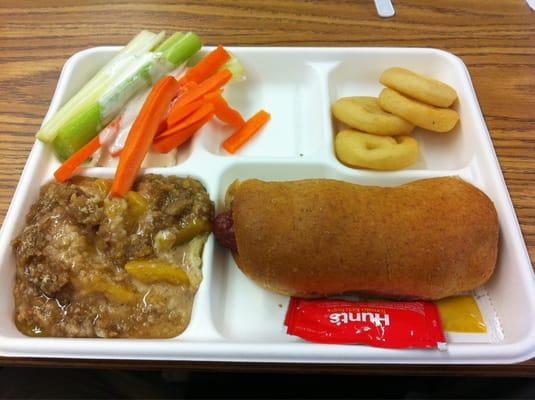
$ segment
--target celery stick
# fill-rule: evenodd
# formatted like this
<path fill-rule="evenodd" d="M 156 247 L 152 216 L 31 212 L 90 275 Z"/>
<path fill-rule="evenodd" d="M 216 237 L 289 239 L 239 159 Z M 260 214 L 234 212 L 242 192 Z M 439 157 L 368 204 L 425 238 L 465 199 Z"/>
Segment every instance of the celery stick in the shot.
<path fill-rule="evenodd" d="M 65 120 L 57 131 L 57 135 L 53 142 L 56 153 L 61 160 L 67 158 L 96 135 L 99 130 L 112 120 L 122 108 L 126 102 L 141 90 L 148 87 L 174 68 L 192 56 L 201 46 L 198 36 L 192 33 L 188 33 L 184 35 L 173 35 L 176 43 L 167 43 L 167 51 L 137 55 L 118 67 L 117 72 L 105 90 L 92 92 L 79 107 L 77 114 Z"/>
<path fill-rule="evenodd" d="M 142 31 L 124 49 L 107 64 L 63 107 L 45 127 L 55 136 L 62 123 L 75 115 L 77 111 L 82 109 L 98 99 L 98 95 L 104 91 L 113 81 L 115 76 L 118 72 L 117 64 L 123 63 L 130 58 L 140 54 L 146 53 L 163 40 L 165 33 L 161 32 L 157 35 L 151 32 L 146 31 Z"/>
<path fill-rule="evenodd" d="M 125 71 L 125 79 L 119 82 L 115 85 L 100 98 L 101 107 L 101 115 L 106 124 L 115 116 L 129 99 L 142 90 L 153 84 L 170 71 L 193 55 L 201 46 L 198 36 L 192 33 L 185 34 L 173 35 L 174 43 L 168 42 L 166 46 L 167 50 L 162 53 L 151 53 L 151 57 L 141 57 L 135 62 L 129 65 L 130 71 Z"/>
<path fill-rule="evenodd" d="M 202 44 L 199 37 L 195 34 L 191 32 L 188 32 L 177 40 L 169 49 L 164 52 L 164 55 L 167 60 L 176 66 L 180 64 L 188 59 L 193 55 L 201 48 Z"/>
<path fill-rule="evenodd" d="M 164 32 L 166 31 L 160 31 L 154 39 L 150 48 L 147 47 L 147 51 L 153 51 L 164 41 L 166 33 Z"/>
<path fill-rule="evenodd" d="M 112 68 L 117 62 L 134 54 L 142 52 L 147 52 L 163 39 L 163 32 L 158 35 L 147 31 L 142 31 L 92 78 L 85 86 L 62 107 L 37 133 L 37 137 L 41 140 L 47 142 L 52 141 L 56 134 L 58 129 L 65 120 L 73 115 L 80 109 L 82 104 L 95 92 L 105 90 L 106 85 L 109 83 Z"/>
<path fill-rule="evenodd" d="M 168 50 L 177 41 L 182 37 L 184 36 L 184 32 L 175 32 L 167 39 L 157 47 L 154 51 L 157 52 L 164 52 Z"/>
<path fill-rule="evenodd" d="M 56 137 L 53 142 L 54 149 L 58 157 L 62 161 L 66 159 L 72 154 L 82 147 L 96 135 L 91 134 L 99 129 L 100 111 L 100 104 L 97 101 L 83 112 L 78 114 L 69 120 L 60 128 Z M 76 131 L 76 134 L 68 134 Z"/>
<path fill-rule="evenodd" d="M 231 57 L 220 69 L 220 70 L 227 69 L 231 72 L 233 76 L 232 81 L 240 81 L 245 80 L 245 76 L 244 69 L 242 65 L 238 59 L 229 51 L 227 50 Z"/>
<path fill-rule="evenodd" d="M 57 133 L 58 128 L 69 118 L 75 115 L 88 98 L 96 92 L 103 91 L 111 80 L 114 66 L 120 61 L 135 54 L 146 53 L 156 46 L 163 40 L 164 31 L 157 35 L 151 32 L 146 31 L 142 31 L 133 39 L 109 62 L 74 96 L 38 131 L 36 136 L 41 140 L 45 142 L 49 142 L 53 140 Z"/>
<path fill-rule="evenodd" d="M 112 75 L 115 68 L 120 61 L 137 54 L 143 54 L 153 50 L 157 46 L 161 43 L 165 36 L 165 32 L 162 31 L 157 34 L 147 31 L 142 31 L 133 39 L 116 55 L 102 68 L 96 74 L 78 93 L 83 92 L 86 86 L 90 86 L 93 80 L 98 80 L 103 74 Z"/>

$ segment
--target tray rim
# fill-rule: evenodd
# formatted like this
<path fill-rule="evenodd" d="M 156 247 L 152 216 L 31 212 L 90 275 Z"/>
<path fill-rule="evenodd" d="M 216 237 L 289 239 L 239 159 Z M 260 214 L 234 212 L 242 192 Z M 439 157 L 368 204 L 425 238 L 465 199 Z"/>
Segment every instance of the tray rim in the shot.
<path fill-rule="evenodd" d="M 447 359 L 419 359 L 416 363 L 403 359 L 381 359 L 361 357 L 357 359 L 311 359 L 295 357 L 281 359 L 266 357 L 232 357 L 231 353 L 221 352 L 219 357 L 210 356 L 201 351 L 195 354 L 180 354 L 179 359 L 172 355 L 154 358 L 141 356 L 109 355 L 96 358 L 103 359 L 140 359 L 190 361 L 282 362 L 324 363 L 377 364 L 391 363 L 400 364 L 496 364 L 498 360 L 503 364 L 520 362 L 535 356 L 535 325 L 532 324 L 529 332 L 523 339 L 517 342 L 504 344 L 477 344 L 477 348 L 491 354 L 498 347 L 502 350 L 510 350 L 509 356 L 486 359 L 453 360 Z M 275 51 L 290 52 L 325 52 L 334 54 L 338 52 L 349 53 L 368 51 L 404 53 L 408 50 L 440 54 L 461 65 L 477 106 L 478 118 L 486 134 L 486 145 L 491 152 L 493 167 L 497 169 L 501 181 L 496 183 L 504 193 L 507 211 L 512 212 L 512 222 L 516 239 L 520 239 L 521 257 L 526 259 L 531 267 L 529 255 L 514 207 L 486 124 L 467 68 L 460 57 L 441 49 L 417 47 L 314 47 L 242 46 L 227 46 L 231 50 L 242 50 L 256 52 Z M 56 110 L 69 82 L 64 78 L 72 72 L 79 59 L 93 53 L 118 51 L 122 46 L 98 46 L 84 49 L 74 54 L 66 60 L 58 79 L 56 88 L 43 122 L 47 121 Z M 25 348 L 24 341 L 77 341 L 86 341 L 97 342 L 105 339 L 28 338 L 10 338 L 0 337 L 0 356 L 13 357 L 74 358 L 85 359 L 94 359 L 94 352 L 89 351 L 90 354 L 49 354 L 29 353 L 23 350 L 10 351 L 5 341 L 18 342 Z M 12 200 L 21 196 L 23 186 L 29 185 L 30 180 L 27 176 L 33 173 L 44 145 L 36 139 L 28 157 L 2 225 L 0 229 L 0 238 L 4 239 L 6 222 L 13 218 L 16 210 Z M 228 347 L 243 346 L 234 350 L 235 354 L 242 353 L 244 348 L 259 345 L 255 342 L 233 342 L 224 344 Z M 305 343 L 286 342 L 288 343 L 270 343 L 268 347 L 279 348 L 300 345 L 309 346 Z M 177 342 L 189 346 L 202 346 L 206 349 L 208 343 L 200 342 Z M 114 346 L 123 340 L 130 342 L 146 341 L 144 339 L 113 339 Z M 461 344 L 457 343 L 449 346 L 474 348 L 474 344 Z M 535 287 L 533 280 L 535 276 L 531 268 L 531 286 Z M 203 50 L 209 50 L 215 46 L 203 46 Z M 148 342 L 159 342 L 159 339 L 147 339 Z M 372 353 L 378 352 L 378 348 L 370 348 Z M 220 345 L 216 342 L 209 342 L 214 345 Z M 530 271 L 524 271 L 525 276 Z M 18 346 L 11 346 L 12 350 Z"/>

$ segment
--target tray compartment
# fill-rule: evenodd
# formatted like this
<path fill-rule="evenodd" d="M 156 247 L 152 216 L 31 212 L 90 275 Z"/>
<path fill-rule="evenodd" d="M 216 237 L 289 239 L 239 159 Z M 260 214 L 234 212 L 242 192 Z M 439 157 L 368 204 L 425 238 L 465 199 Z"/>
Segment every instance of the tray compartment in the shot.
<path fill-rule="evenodd" d="M 212 297 L 211 305 L 215 328 L 222 336 L 231 341 L 247 341 L 277 343 L 299 341 L 299 339 L 285 334 L 283 323 L 288 301 L 288 297 L 268 291 L 258 286 L 243 274 L 236 265 L 230 252 L 216 244 L 214 250 L 211 289 Z M 401 171 L 396 174 L 386 174 L 368 171 L 357 171 L 346 168 L 339 168 L 339 164 L 305 160 L 290 160 L 274 164 L 271 160 L 241 160 L 228 166 L 223 172 L 219 181 L 215 199 L 219 213 L 224 209 L 224 200 L 227 188 L 235 179 L 242 180 L 254 178 L 271 181 L 282 181 L 318 178 L 318 177 L 336 179 L 366 185 L 395 186 L 415 180 L 447 175 L 470 175 L 468 171 Z"/>
<path fill-rule="evenodd" d="M 321 94 L 323 80 L 321 73 L 308 63 L 305 58 L 289 53 L 281 54 L 273 49 L 264 51 L 260 49 L 244 48 L 232 50 L 243 64 L 247 77 L 244 82 L 237 82 L 227 86 L 223 94 L 230 104 L 241 112 L 245 120 L 262 108 L 271 113 L 271 121 L 241 149 L 233 157 L 267 157 L 281 158 L 296 157 L 300 154 L 312 152 L 319 149 L 321 141 L 323 120 Z M 220 146 L 224 139 L 233 132 L 233 128 L 213 121 L 194 139 L 203 145 L 207 151 L 220 156 L 231 156 Z"/>
<path fill-rule="evenodd" d="M 465 167 L 473 157 L 476 142 L 476 138 L 481 132 L 478 106 L 473 103 L 470 80 L 463 63 L 457 57 L 442 51 L 431 49 L 395 49 L 391 52 L 386 52 L 379 49 L 370 49 L 359 53 L 348 53 L 341 56 L 339 63 L 330 70 L 328 76 L 330 105 L 340 98 L 348 96 L 378 96 L 384 86 L 379 83 L 380 74 L 389 67 L 400 66 L 424 74 L 432 76 L 449 84 L 456 89 L 459 97 L 453 106 L 461 115 L 461 122 L 455 127 L 453 131 L 445 134 L 429 132 L 419 128 L 415 129 L 413 136 L 418 140 L 420 147 L 420 155 L 419 160 L 408 168 L 412 170 L 433 169 L 440 170 L 459 169 Z M 332 138 L 342 128 L 342 124 L 331 117 L 333 133 Z"/>
<path fill-rule="evenodd" d="M 218 335 L 213 326 L 208 304 L 210 296 L 208 284 L 211 280 L 212 263 L 212 257 L 214 250 L 214 242 L 213 235 L 210 235 L 204 246 L 202 261 L 203 280 L 194 298 L 190 323 L 184 332 L 175 338 L 167 339 L 154 339 L 163 341 L 174 340 L 186 341 L 195 340 L 217 339 Z M 52 340 L 69 342 L 83 340 L 102 340 L 94 339 L 32 338 L 26 336 L 17 329 L 14 322 L 14 307 L 13 288 L 15 281 L 15 259 L 11 246 L 11 242 L 1 241 L 0 246 L 5 255 L 4 262 L 0 264 L 0 273 L 4 278 L 0 280 L 0 338 L 19 339 L 24 341 L 31 340 Z M 15 220 L 6 218 L 6 223 L 2 227 L 2 231 L 8 230 L 12 239 L 17 236 L 25 222 L 25 217 L 31 206 L 38 199 L 40 188 L 50 181 L 55 168 L 48 164 L 43 165 L 43 161 L 53 157 L 47 149 L 39 149 L 43 145 L 37 141 L 35 145 L 42 157 L 29 157 L 28 166 L 36 165 L 34 177 L 38 184 L 31 184 L 25 188 L 26 192 L 23 200 L 19 199 L 16 210 L 21 217 Z M 140 170 L 140 175 L 149 174 L 155 174 L 166 176 L 192 177 L 202 183 L 212 200 L 215 199 L 215 187 L 213 179 L 198 174 L 197 168 L 186 165 L 187 169 L 180 166 L 174 167 L 148 168 Z M 93 167 L 82 169 L 81 174 L 85 176 L 112 179 L 115 172 L 114 168 Z M 18 191 L 12 202 L 15 203 L 18 199 L 17 195 L 23 195 Z M 127 339 L 133 342 L 140 339 Z M 22 183 L 30 183 L 29 179 Z"/>

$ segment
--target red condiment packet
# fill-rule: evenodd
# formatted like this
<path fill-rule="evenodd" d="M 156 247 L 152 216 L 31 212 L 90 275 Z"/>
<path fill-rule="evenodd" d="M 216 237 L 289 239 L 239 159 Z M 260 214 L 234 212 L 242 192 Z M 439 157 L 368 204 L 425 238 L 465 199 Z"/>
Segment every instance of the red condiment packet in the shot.
<path fill-rule="evenodd" d="M 441 324 L 437 306 L 433 303 L 420 301 L 409 302 L 371 301 L 354 301 L 323 299 L 307 299 L 291 298 L 284 323 L 287 327 L 287 334 L 298 336 L 310 342 L 336 344 L 362 344 L 372 346 L 388 348 L 434 348 L 445 349 L 445 337 Z"/>

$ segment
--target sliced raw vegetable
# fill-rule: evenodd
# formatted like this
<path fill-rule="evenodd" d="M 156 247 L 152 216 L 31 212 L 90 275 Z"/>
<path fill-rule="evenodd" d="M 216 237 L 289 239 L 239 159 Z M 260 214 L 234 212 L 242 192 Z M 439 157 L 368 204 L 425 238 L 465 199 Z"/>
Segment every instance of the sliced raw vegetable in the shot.
<path fill-rule="evenodd" d="M 119 64 L 130 57 L 145 53 L 153 49 L 163 38 L 164 32 L 157 34 L 147 31 L 142 31 L 135 37 L 114 57 L 81 89 L 48 121 L 44 124 L 36 134 L 37 138 L 44 142 L 51 142 L 57 134 L 58 128 L 75 115 L 84 108 L 84 104 L 90 103 L 95 94 L 102 93 L 114 74 L 113 71 Z"/>
<path fill-rule="evenodd" d="M 210 102 L 214 105 L 215 113 L 216 117 L 222 121 L 237 128 L 239 128 L 245 124 L 245 121 L 241 115 L 238 111 L 230 107 L 219 91 L 213 92 L 204 96 L 205 100 Z"/>
<path fill-rule="evenodd" d="M 230 58 L 230 56 L 227 52 L 222 46 L 218 46 L 218 47 L 209 53 L 203 58 L 185 74 L 184 79 L 198 83 L 200 83 L 208 78 L 217 72 Z"/>
<path fill-rule="evenodd" d="M 167 127 L 171 127 L 178 123 L 200 108 L 203 104 L 207 103 L 202 99 L 192 102 L 180 108 L 173 108 L 169 114 L 167 121 Z"/>
<path fill-rule="evenodd" d="M 70 178 L 73 174 L 77 167 L 78 167 L 98 150 L 100 146 L 99 138 L 100 137 L 96 136 L 89 142 L 70 157 L 55 171 L 54 176 L 58 181 L 63 182 Z"/>
<path fill-rule="evenodd" d="M 107 148 L 108 152 L 114 157 L 120 153 L 123 147 L 131 127 L 152 88 L 148 88 L 141 92 L 128 101 L 117 117 L 106 126 L 99 134 L 101 143 L 103 148 Z M 182 75 L 185 68 L 183 63 L 172 71 L 170 71 L 168 75 L 175 77 Z M 167 129 L 166 121 L 163 119 L 157 132 L 163 131 Z M 186 90 L 182 84 L 179 96 L 181 91 Z M 171 109 L 171 103 L 168 110 Z"/>
<path fill-rule="evenodd" d="M 197 131 L 213 117 L 213 114 L 210 114 L 205 117 L 196 123 L 176 132 L 172 135 L 164 138 L 160 138 L 156 139 L 153 145 L 154 150 L 160 153 L 167 153 L 174 149 L 178 147 L 189 140 Z"/>
<path fill-rule="evenodd" d="M 223 142 L 223 146 L 229 153 L 234 153 L 254 135 L 262 126 L 268 122 L 270 118 L 270 114 L 263 110 L 261 110 L 255 114 L 255 115 L 245 122 L 245 124 Z"/>
<path fill-rule="evenodd" d="M 175 32 L 161 43 L 154 51 L 157 52 L 165 52 L 171 48 L 176 42 L 184 36 L 184 32 Z"/>
<path fill-rule="evenodd" d="M 145 156 L 149 150 L 161 121 L 167 111 L 169 104 L 177 94 L 180 86 L 174 77 L 166 76 L 156 83 L 145 102 L 130 131 L 124 147 L 121 153 L 118 165 L 111 190 L 111 195 L 122 197 L 129 191 L 136 177 Z"/>
<path fill-rule="evenodd" d="M 99 130 L 101 118 L 101 107 L 98 102 L 94 102 L 82 111 L 69 119 L 58 129 L 56 137 L 53 142 L 54 151 L 60 160 L 65 160 L 92 139 Z"/>
<path fill-rule="evenodd" d="M 179 82 L 180 86 L 180 88 L 179 92 L 177 96 L 177 99 L 181 97 L 191 90 L 197 87 L 197 83 L 190 81 L 182 80 L 182 78 Z"/>
<path fill-rule="evenodd" d="M 175 103 L 174 108 L 179 108 L 184 106 L 196 100 L 202 98 L 206 94 L 213 91 L 218 89 L 225 85 L 232 77 L 231 72 L 225 69 L 216 73 L 193 88 L 180 97 Z"/>
<path fill-rule="evenodd" d="M 177 99 L 179 98 L 188 91 L 193 88 L 197 86 L 196 82 L 181 80 L 178 81 L 180 87 L 176 97 L 172 100 L 165 115 L 163 120 L 162 120 L 158 129 L 157 134 L 161 133 L 169 128 L 169 125 L 167 119 L 171 112 Z"/>
<path fill-rule="evenodd" d="M 148 52 L 137 54 L 125 59 L 113 69 L 113 73 L 105 81 L 104 87 L 94 90 L 79 106 L 76 110 L 65 118 L 54 132 L 54 148 L 59 158 L 64 159 L 90 140 L 99 130 L 113 119 L 129 99 L 156 81 L 192 56 L 201 46 L 199 38 L 191 32 L 181 35 L 173 35 L 174 43 L 167 43 L 165 52 Z"/>
<path fill-rule="evenodd" d="M 175 132 L 180 131 L 194 124 L 200 120 L 204 119 L 208 115 L 212 116 L 214 112 L 214 106 L 210 103 L 205 103 L 187 117 L 171 128 L 161 133 L 157 137 L 157 139 L 162 139 L 169 136 L 172 136 Z"/>
<path fill-rule="evenodd" d="M 201 40 L 195 33 L 191 32 L 187 32 L 182 36 L 178 37 L 167 50 L 166 49 L 163 53 L 166 59 L 175 66 L 179 65 L 186 61 L 198 51 L 202 46 Z"/>
<path fill-rule="evenodd" d="M 237 81 L 243 81 L 245 78 L 245 74 L 243 66 L 239 60 L 229 51 L 227 49 L 227 53 L 230 55 L 230 59 L 221 67 L 221 70 L 226 69 L 227 69 L 231 72 L 233 76 L 232 81 L 236 82 Z"/>

